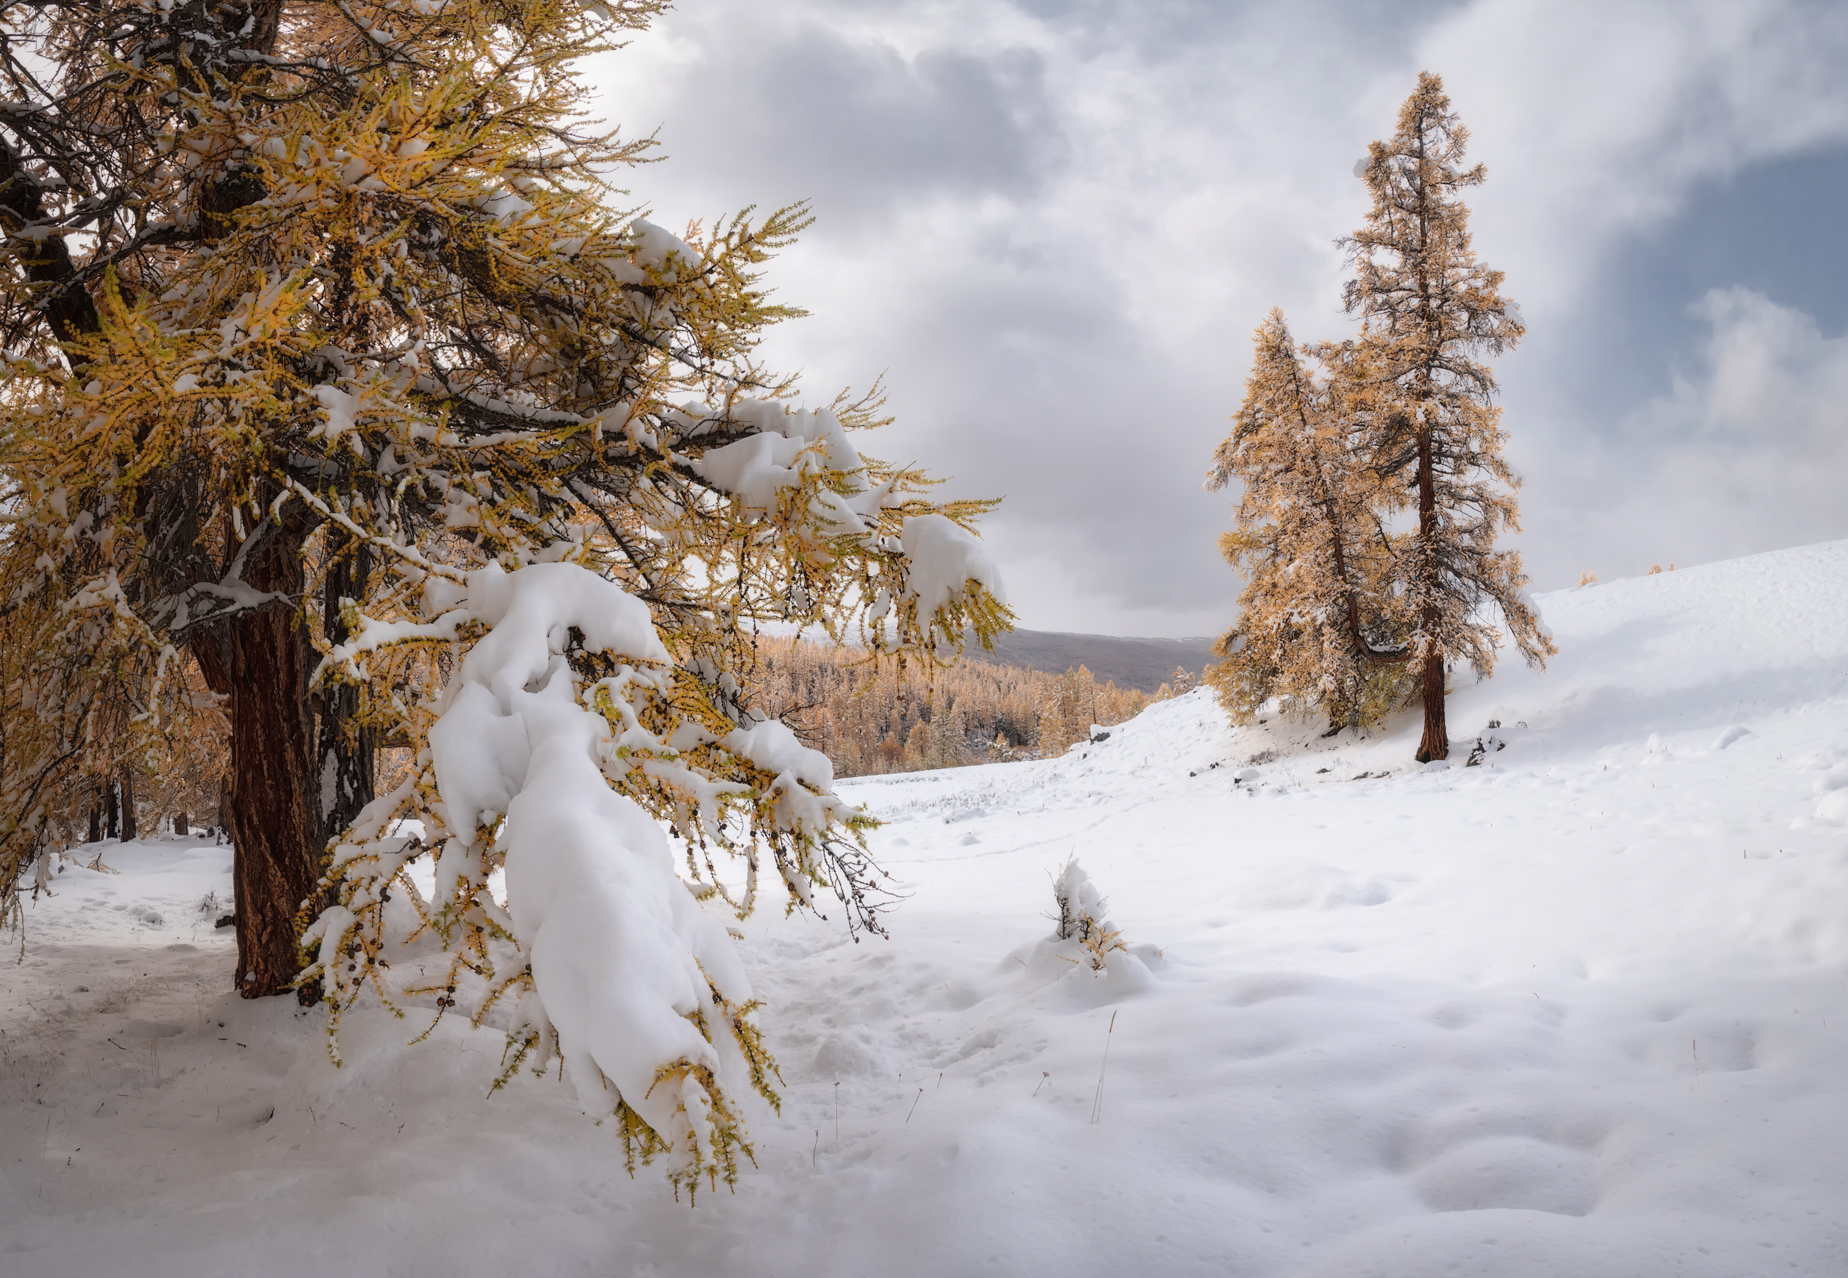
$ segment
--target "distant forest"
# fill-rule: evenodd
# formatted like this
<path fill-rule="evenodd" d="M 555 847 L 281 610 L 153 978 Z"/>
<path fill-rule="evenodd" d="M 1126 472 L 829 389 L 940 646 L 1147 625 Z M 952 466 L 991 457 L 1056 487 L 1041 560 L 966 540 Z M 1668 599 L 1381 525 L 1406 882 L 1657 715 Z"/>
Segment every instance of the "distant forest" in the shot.
<path fill-rule="evenodd" d="M 980 660 L 972 653 L 948 668 L 932 669 L 913 659 L 901 668 L 898 658 L 791 637 L 757 639 L 758 666 L 744 677 L 756 707 L 788 721 L 809 744 L 829 755 L 839 776 L 878 774 L 1055 755 L 1087 736 L 1091 724 L 1112 725 L 1132 717 L 1148 705 L 1194 686 L 1194 674 L 1177 668 L 1174 679 L 1149 693 L 1097 680 L 1084 665 L 1056 673 Z"/>

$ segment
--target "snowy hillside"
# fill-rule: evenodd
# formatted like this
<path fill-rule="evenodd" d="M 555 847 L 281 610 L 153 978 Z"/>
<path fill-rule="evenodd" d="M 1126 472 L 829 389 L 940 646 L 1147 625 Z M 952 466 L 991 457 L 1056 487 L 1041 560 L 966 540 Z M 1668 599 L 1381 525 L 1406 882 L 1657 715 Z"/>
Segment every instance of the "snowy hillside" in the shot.
<path fill-rule="evenodd" d="M 427 1022 L 354 1013 L 340 1071 L 327 1064 L 318 1013 L 230 998 L 229 933 L 210 926 L 229 893 L 227 851 L 188 840 L 87 848 L 118 874 L 67 865 L 50 897 L 28 905 L 26 958 L 0 985 L 0 1272 L 11 1278 L 97 1274 L 712 1275 L 1230 1275 L 1287 1278 L 1614 1278 L 1848 1274 L 1848 639 L 1848 541 L 1541 596 L 1562 654 L 1541 676 L 1514 666 L 1451 699 L 1452 764 L 1413 766 L 1413 719 L 1359 742 L 1276 720 L 1231 730 L 1204 692 L 1167 703 L 1058 760 L 856 780 L 842 790 L 888 820 L 873 846 L 911 888 L 886 941 L 852 945 L 837 922 L 754 918 L 743 946 L 787 1087 L 782 1114 L 753 1113 L 758 1169 L 690 1212 L 652 1171 L 626 1177 L 615 1136 L 584 1121 L 567 1086 L 526 1078 L 488 1099 L 502 1041 L 446 1020 L 423 1046 L 405 1045 Z M 1050 953 L 1051 877 L 1076 854 L 1129 942 L 1103 977 Z"/>

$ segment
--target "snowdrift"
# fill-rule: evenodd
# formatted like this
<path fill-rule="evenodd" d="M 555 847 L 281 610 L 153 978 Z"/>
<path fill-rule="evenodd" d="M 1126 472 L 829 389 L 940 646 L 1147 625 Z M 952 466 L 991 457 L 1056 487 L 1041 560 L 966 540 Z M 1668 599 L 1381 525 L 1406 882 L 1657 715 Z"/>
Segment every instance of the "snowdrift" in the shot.
<path fill-rule="evenodd" d="M 851 944 L 837 921 L 753 919 L 738 946 L 787 1086 L 782 1114 L 750 1113 L 759 1167 L 691 1213 L 655 1178 L 628 1179 L 611 1132 L 588 1125 L 568 1087 L 527 1078 L 489 1097 L 502 1040 L 446 1021 L 430 1043 L 406 1045 L 425 1023 L 354 1010 L 337 1071 L 323 1054 L 318 1013 L 229 997 L 228 937 L 200 905 L 229 896 L 226 850 L 187 839 L 81 849 L 116 874 L 68 863 L 29 910 L 27 959 L 0 986 L 0 1270 L 11 1275 L 388 1272 L 410 1274 L 1235 1274 L 1282 1278 L 1837 1275 L 1848 1271 L 1840 1204 L 1848 1185 L 1848 797 L 1848 541 L 1541 596 L 1562 653 L 1543 675 L 1514 667 L 1454 692 L 1450 764 L 1414 766 L 1412 718 L 1358 741 L 1280 719 L 1232 729 L 1203 692 L 1169 702 L 1054 761 L 853 780 L 839 788 L 887 819 L 873 849 L 912 886 L 889 943 Z M 1055 932 L 1053 880 L 1075 855 L 1102 898 L 1083 900 L 1126 944 L 1100 975 Z"/>

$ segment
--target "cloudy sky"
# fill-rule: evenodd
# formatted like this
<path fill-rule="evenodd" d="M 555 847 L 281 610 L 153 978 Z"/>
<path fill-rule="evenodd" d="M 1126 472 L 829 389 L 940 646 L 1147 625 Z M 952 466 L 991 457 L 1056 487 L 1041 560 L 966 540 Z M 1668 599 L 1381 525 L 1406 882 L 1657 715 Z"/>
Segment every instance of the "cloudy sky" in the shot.
<path fill-rule="evenodd" d="M 1530 338 L 1498 365 L 1513 463 L 1524 476 L 1522 548 L 1536 591 L 1569 585 L 1587 568 L 1606 578 L 1848 535 L 1848 4 L 1754 0 L 1496 0 L 1422 4 L 1404 0 L 685 0 L 656 27 L 594 68 L 612 123 L 659 135 L 667 160 L 633 174 L 632 195 L 670 228 L 739 208 L 810 199 L 818 222 L 772 269 L 781 298 L 813 313 L 778 330 L 767 351 L 819 400 L 885 372 L 897 421 L 865 448 L 952 477 L 948 492 L 1007 498 L 985 525 L 1023 626 L 1151 636 L 1217 633 L 1232 620 L 1237 584 L 1214 549 L 1232 501 L 1201 490 L 1203 471 L 1243 391 L 1253 326 L 1277 304 L 1302 338 L 1346 335 L 1337 237 L 1357 227 L 1366 203 L 1352 167 L 1369 140 L 1385 137 L 1420 68 L 1440 72 L 1490 177 L 1472 201 L 1477 247 L 1523 307 Z"/>

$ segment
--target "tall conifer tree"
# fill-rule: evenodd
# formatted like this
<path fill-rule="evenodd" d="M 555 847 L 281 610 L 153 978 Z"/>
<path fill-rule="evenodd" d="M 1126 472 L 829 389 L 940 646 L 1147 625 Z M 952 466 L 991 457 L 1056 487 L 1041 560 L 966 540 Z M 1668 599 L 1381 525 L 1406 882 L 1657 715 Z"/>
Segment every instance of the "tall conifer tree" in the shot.
<path fill-rule="evenodd" d="M 438 893 L 418 906 L 451 960 L 440 1008 L 522 1000 L 512 1064 L 573 1052 L 572 1077 L 646 1154 L 675 1146 L 682 1181 L 732 1176 L 746 1144 L 711 1062 L 723 1045 L 771 1092 L 748 1003 L 726 1002 L 715 974 L 678 1003 L 649 975 L 704 962 L 667 923 L 653 931 L 654 958 L 598 972 L 598 989 L 626 993 L 604 1041 L 633 1045 L 639 1016 L 695 1035 L 693 1051 L 662 1034 L 626 1059 L 637 1075 L 605 1092 L 614 1061 L 538 995 L 533 945 L 488 887 L 504 860 L 514 792 L 450 807 L 468 768 L 439 781 L 436 726 L 466 692 L 469 661 L 483 646 L 540 579 L 574 607 L 629 605 L 647 642 L 572 622 L 536 626 L 544 684 L 574 716 L 599 714 L 611 741 L 585 791 L 654 839 L 671 822 L 700 895 L 749 914 L 761 864 L 801 907 L 833 888 L 851 924 L 877 928 L 878 879 L 857 840 L 869 819 L 832 794 L 825 760 L 794 752 L 741 689 L 757 621 L 779 619 L 927 657 L 1007 625 L 995 570 L 965 527 L 985 502 L 928 502 L 922 473 L 861 457 L 848 432 L 879 424 L 870 400 L 790 412 L 793 384 L 755 356 L 765 328 L 795 311 L 770 301 L 761 268 L 808 221 L 802 206 L 674 234 L 623 211 L 611 180 L 652 145 L 589 127 L 582 59 L 643 29 L 665 0 L 189 0 L 168 4 L 73 0 L 10 12 L 0 65 L 0 484 L 8 497 L 0 556 L 0 922 L 18 919 L 17 880 L 57 819 L 57 795 L 90 787 L 221 707 L 228 724 L 240 993 L 324 995 L 337 1011 L 384 982 L 385 906 L 416 856 L 439 856 Z M 412 746 L 411 775 L 376 799 L 370 754 L 381 738 Z M 672 875 L 645 838 L 613 851 L 616 822 L 585 823 L 612 861 Z M 693 850 L 734 854 L 746 885 L 733 891 Z"/>
<path fill-rule="evenodd" d="M 1468 136 L 1436 75 L 1426 72 L 1400 111 L 1397 131 L 1389 141 L 1372 143 L 1363 173 L 1373 204 L 1361 228 L 1345 242 L 1356 273 L 1345 289 L 1346 306 L 1363 324 L 1355 355 L 1370 405 L 1360 446 L 1366 462 L 1381 479 L 1415 495 L 1416 527 L 1399 554 L 1403 601 L 1410 619 L 1409 657 L 1421 682 L 1425 720 L 1417 757 L 1422 763 L 1448 756 L 1444 682 L 1449 664 L 1464 659 L 1482 676 L 1493 668 L 1500 629 L 1489 617 L 1498 608 L 1522 656 L 1534 666 L 1557 650 L 1521 589 L 1527 583 L 1518 552 L 1494 547 L 1502 530 L 1518 531 L 1517 479 L 1505 461 L 1495 379 L 1482 359 L 1510 349 L 1525 332 L 1517 309 L 1501 293 L 1503 274 L 1476 260 L 1460 193 L 1485 181 L 1484 166 L 1462 167 Z"/>

